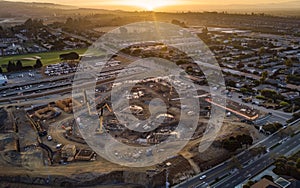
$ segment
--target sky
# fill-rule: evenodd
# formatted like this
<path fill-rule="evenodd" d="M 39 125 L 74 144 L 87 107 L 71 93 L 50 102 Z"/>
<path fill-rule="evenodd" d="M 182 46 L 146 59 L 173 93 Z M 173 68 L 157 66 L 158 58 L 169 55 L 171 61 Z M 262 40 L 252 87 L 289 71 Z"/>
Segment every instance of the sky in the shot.
<path fill-rule="evenodd" d="M 236 4 L 240 5 L 245 4 L 249 5 L 250 4 L 261 4 L 278 3 L 289 2 L 292 0 L 236 0 L 11 0 L 9 1 L 36 2 L 42 2 L 53 3 L 76 6 L 93 8 L 118 7 L 123 7 L 130 6 L 137 7 L 148 10 L 153 10 L 158 9 L 164 7 L 172 6 L 203 5 L 209 5 L 218 6 Z"/>

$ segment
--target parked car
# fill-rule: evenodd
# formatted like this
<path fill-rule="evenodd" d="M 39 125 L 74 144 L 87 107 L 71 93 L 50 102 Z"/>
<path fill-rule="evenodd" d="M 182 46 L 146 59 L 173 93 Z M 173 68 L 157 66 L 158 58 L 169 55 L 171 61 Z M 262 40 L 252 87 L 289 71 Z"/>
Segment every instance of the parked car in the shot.
<path fill-rule="evenodd" d="M 53 139 L 51 135 L 48 135 L 47 138 L 48 141 L 52 141 L 52 139 Z"/>
<path fill-rule="evenodd" d="M 62 143 L 61 145 L 60 143 L 56 145 L 56 149 L 60 149 L 62 147 Z"/>

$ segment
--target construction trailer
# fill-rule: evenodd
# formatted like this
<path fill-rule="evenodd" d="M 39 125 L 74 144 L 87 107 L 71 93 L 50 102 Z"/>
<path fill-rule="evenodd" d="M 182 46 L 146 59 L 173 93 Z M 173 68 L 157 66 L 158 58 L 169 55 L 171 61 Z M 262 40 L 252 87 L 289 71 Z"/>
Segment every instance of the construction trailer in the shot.
<path fill-rule="evenodd" d="M 55 117 L 59 116 L 61 113 L 53 108 L 54 107 L 48 106 L 47 107 L 37 110 L 34 112 L 34 115 L 41 120 L 54 118 Z"/>
<path fill-rule="evenodd" d="M 75 160 L 82 161 L 90 161 L 93 157 L 95 154 L 95 152 L 91 150 L 81 149 L 75 156 Z"/>
<path fill-rule="evenodd" d="M 56 101 L 55 103 L 57 107 L 58 107 L 62 110 L 67 113 L 69 113 L 73 112 L 73 109 L 78 108 L 82 106 L 81 103 L 74 99 L 68 98 L 65 99 Z"/>
<path fill-rule="evenodd" d="M 76 146 L 74 145 L 68 144 L 64 146 L 61 151 L 61 156 L 62 158 L 66 158 L 68 162 L 69 161 L 73 161 L 76 154 Z"/>

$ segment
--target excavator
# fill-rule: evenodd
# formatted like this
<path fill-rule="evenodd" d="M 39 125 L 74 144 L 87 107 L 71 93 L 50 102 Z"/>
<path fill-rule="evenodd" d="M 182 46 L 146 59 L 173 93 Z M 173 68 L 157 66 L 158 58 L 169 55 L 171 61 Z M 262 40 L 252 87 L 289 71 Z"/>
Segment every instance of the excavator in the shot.
<path fill-rule="evenodd" d="M 98 112 L 99 118 L 99 122 L 100 120 L 99 127 L 96 131 L 97 134 L 102 134 L 103 132 L 103 116 L 104 108 L 107 108 L 111 113 L 112 111 L 112 110 L 106 102 L 105 104 L 101 106 L 99 110 L 100 112 L 99 114 Z"/>

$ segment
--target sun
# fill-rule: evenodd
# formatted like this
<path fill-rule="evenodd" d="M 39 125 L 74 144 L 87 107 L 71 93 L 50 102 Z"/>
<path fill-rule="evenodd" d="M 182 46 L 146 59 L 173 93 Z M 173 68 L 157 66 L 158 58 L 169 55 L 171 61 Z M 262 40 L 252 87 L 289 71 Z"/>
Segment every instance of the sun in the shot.
<path fill-rule="evenodd" d="M 150 4 L 146 5 L 145 4 L 145 8 L 149 11 L 153 11 L 155 7 L 156 6 L 154 6 Z"/>
<path fill-rule="evenodd" d="M 143 8 L 149 11 L 153 11 L 154 9 L 159 7 L 164 6 L 162 2 L 162 0 L 142 0 L 137 3 L 138 6 Z"/>
<path fill-rule="evenodd" d="M 126 4 L 135 6 L 140 7 L 146 10 L 151 11 L 155 10 L 156 9 L 161 7 L 173 5 L 177 3 L 176 0 L 127 0 L 126 3 Z"/>

